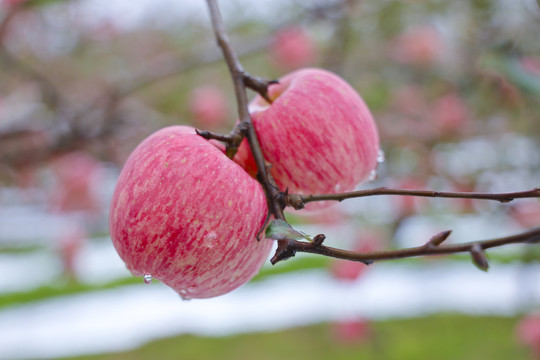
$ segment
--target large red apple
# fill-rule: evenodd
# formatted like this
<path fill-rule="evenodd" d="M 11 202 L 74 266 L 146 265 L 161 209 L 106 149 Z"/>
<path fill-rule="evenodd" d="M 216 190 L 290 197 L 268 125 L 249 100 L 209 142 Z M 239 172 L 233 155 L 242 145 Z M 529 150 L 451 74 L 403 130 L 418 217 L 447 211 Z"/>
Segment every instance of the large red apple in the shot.
<path fill-rule="evenodd" d="M 113 243 L 120 256 L 135 276 L 152 276 L 174 289 L 184 298 L 209 298 L 229 292 L 251 279 L 258 271 L 268 256 L 272 242 L 265 239 L 257 241 L 256 236 L 263 225 L 267 215 L 266 199 L 260 184 L 252 178 L 240 167 L 224 155 L 222 151 L 195 133 L 192 127 L 174 126 L 160 130 L 143 141 L 130 156 L 121 173 L 113 196 L 110 215 L 110 230 Z"/>
<path fill-rule="evenodd" d="M 337 193 L 354 189 L 356 185 L 365 180 L 376 167 L 379 148 L 378 132 L 370 111 L 358 93 L 344 80 L 332 73 L 321 69 L 309 68 L 293 72 L 280 79 L 278 83 L 269 87 L 270 104 L 258 95 L 250 104 L 250 111 L 265 159 L 272 164 L 272 174 L 281 190 L 289 189 L 290 193 L 308 194 L 313 193 Z M 234 159 L 251 174 L 256 173 L 256 167 L 247 142 L 243 141 Z M 313 209 L 324 205 L 307 204 Z"/>

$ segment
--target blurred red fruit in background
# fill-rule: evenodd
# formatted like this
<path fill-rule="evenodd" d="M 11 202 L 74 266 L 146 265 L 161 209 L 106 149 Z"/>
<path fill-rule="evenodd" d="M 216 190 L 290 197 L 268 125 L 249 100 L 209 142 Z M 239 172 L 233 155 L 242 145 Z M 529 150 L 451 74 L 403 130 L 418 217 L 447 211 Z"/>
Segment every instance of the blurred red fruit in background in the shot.
<path fill-rule="evenodd" d="M 432 120 L 438 129 L 442 134 L 451 133 L 456 133 L 465 128 L 467 124 L 469 117 L 467 106 L 461 97 L 455 93 L 449 93 L 437 99 L 434 104 L 432 114 Z"/>
<path fill-rule="evenodd" d="M 284 71 L 290 71 L 305 66 L 314 65 L 317 55 L 316 46 L 311 38 L 302 27 L 296 26 L 282 29 L 278 31 L 274 34 L 274 40 L 270 48 L 270 55 L 272 64 L 277 68 Z"/>
<path fill-rule="evenodd" d="M 206 128 L 216 128 L 222 126 L 226 122 L 228 114 L 228 104 L 225 94 L 217 87 L 213 85 L 201 85 L 192 91 L 189 101 L 189 108 L 196 126 L 200 126 Z"/>
<path fill-rule="evenodd" d="M 337 321 L 332 324 L 332 331 L 334 339 L 338 342 L 344 344 L 351 345 L 360 344 L 366 342 L 372 335 L 372 331 L 370 322 L 368 320 L 359 318 L 361 319 L 351 319 L 341 320 Z"/>
<path fill-rule="evenodd" d="M 349 281 L 354 281 L 362 276 L 368 269 L 368 265 L 360 262 L 338 259 L 334 259 L 330 264 L 329 270 L 333 277 L 340 280 Z M 354 247 L 354 251 L 359 252 L 370 252 L 378 250 L 385 246 L 385 240 L 381 235 L 375 232 L 367 232 L 358 237 L 356 246 Z"/>
<path fill-rule="evenodd" d="M 524 228 L 528 228 L 538 226 L 540 226 L 540 202 L 536 200 L 532 200 L 530 201 L 524 201 L 513 205 L 510 211 L 510 216 Z"/>
<path fill-rule="evenodd" d="M 99 202 L 95 192 L 97 184 L 99 180 L 101 166 L 98 161 L 88 154 L 81 151 L 77 151 L 62 155 L 51 161 L 50 166 L 56 178 L 56 182 L 51 199 L 53 209 L 61 212 L 78 211 L 96 212 L 99 207 Z"/>
<path fill-rule="evenodd" d="M 390 56 L 396 62 L 413 65 L 430 65 L 436 62 L 442 58 L 444 50 L 444 40 L 441 33 L 434 27 L 430 25 L 420 25 L 407 30 L 400 35 L 391 42 Z"/>
<path fill-rule="evenodd" d="M 87 237 L 87 234 L 83 226 L 75 223 L 71 226 L 69 226 L 64 229 L 59 240 L 58 247 L 58 251 L 62 262 L 64 274 L 70 279 L 76 279 L 77 277 L 76 265 L 77 257 L 81 250 Z"/>
<path fill-rule="evenodd" d="M 536 314 L 531 314 L 524 317 L 518 324 L 516 330 L 516 335 L 519 341 L 525 345 L 526 345 L 532 349 L 534 359 L 540 359 L 540 315 Z"/>

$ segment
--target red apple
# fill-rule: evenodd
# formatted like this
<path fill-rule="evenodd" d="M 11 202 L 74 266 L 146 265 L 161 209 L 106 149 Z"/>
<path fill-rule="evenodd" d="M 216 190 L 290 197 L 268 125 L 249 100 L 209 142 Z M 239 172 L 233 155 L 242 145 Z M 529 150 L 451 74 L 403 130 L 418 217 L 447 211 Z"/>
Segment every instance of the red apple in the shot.
<path fill-rule="evenodd" d="M 242 285 L 255 275 L 267 258 L 272 245 L 270 240 L 263 239 L 257 241 L 256 236 L 266 220 L 267 210 L 265 195 L 259 183 L 252 178 L 240 167 L 228 158 L 214 145 L 196 134 L 194 128 L 183 126 L 171 126 L 158 131 L 143 141 L 129 157 L 120 175 L 112 200 L 110 215 L 110 232 L 113 243 L 120 256 L 134 275 L 156 278 L 175 290 L 184 298 L 208 298 L 224 294 Z"/>
<path fill-rule="evenodd" d="M 273 42 L 270 48 L 270 59 L 274 66 L 280 69 L 287 70 L 291 70 L 314 64 L 316 57 L 316 48 L 314 43 L 310 36 L 305 31 L 302 27 L 296 26 L 292 26 L 280 30 L 275 33 Z"/>
<path fill-rule="evenodd" d="M 206 128 L 215 128 L 221 126 L 227 119 L 228 109 L 226 96 L 224 94 L 220 89 L 212 85 L 202 85 L 204 86 L 197 87 L 191 94 L 189 102 L 190 111 L 197 125 Z"/>
<path fill-rule="evenodd" d="M 278 84 L 270 86 L 269 93 L 272 103 L 268 103 L 259 95 L 250 104 L 250 111 L 265 159 L 272 164 L 272 174 L 281 190 L 288 189 L 290 193 L 308 194 L 313 193 L 337 193 L 352 190 L 358 184 L 369 177 L 370 173 L 376 169 L 379 147 L 378 132 L 370 111 L 358 93 L 345 81 L 333 73 L 321 69 L 309 68 L 293 72 L 280 79 Z M 234 159 L 252 175 L 257 171 L 248 143 L 243 141 Z M 326 204 L 314 203 L 307 206 L 312 209 L 322 207 Z"/>

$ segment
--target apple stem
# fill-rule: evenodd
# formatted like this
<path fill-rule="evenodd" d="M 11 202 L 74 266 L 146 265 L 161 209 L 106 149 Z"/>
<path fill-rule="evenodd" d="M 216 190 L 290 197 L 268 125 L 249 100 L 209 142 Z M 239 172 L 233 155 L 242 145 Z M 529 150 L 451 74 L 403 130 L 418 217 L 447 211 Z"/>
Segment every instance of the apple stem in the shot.
<path fill-rule="evenodd" d="M 267 197 L 269 210 L 276 219 L 285 219 L 283 212 L 284 206 L 279 199 L 283 198 L 272 177 L 268 170 L 268 166 L 264 158 L 259 141 L 254 128 L 248 108 L 248 101 L 246 89 L 248 87 L 266 92 L 268 86 L 275 81 L 264 81 L 258 78 L 247 75 L 240 62 L 237 56 L 233 50 L 226 32 L 219 8 L 216 0 L 207 0 L 212 25 L 217 43 L 221 49 L 233 81 L 237 103 L 238 112 L 240 121 L 241 131 L 247 140 L 255 160 L 258 170 L 257 177 L 263 188 Z"/>

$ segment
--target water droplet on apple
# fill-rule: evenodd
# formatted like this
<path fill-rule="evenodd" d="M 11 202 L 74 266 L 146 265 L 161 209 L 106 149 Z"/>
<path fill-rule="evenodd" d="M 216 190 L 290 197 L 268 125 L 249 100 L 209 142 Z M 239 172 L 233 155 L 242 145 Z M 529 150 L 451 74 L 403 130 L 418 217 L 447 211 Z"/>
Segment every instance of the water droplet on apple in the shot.
<path fill-rule="evenodd" d="M 203 241 L 204 245 L 208 248 L 213 248 L 216 243 L 217 238 L 217 234 L 216 233 L 212 231 L 203 237 Z"/>
<path fill-rule="evenodd" d="M 370 173 L 369 177 L 369 181 L 373 181 L 377 179 L 377 174 L 376 170 L 372 170 Z"/>
<path fill-rule="evenodd" d="M 337 192 L 339 192 L 341 188 L 341 185 L 340 184 L 336 184 L 334 187 L 334 191 Z"/>
<path fill-rule="evenodd" d="M 377 162 L 379 163 L 383 163 L 385 160 L 385 154 L 383 150 L 381 149 L 378 150 L 377 158 Z"/>
<path fill-rule="evenodd" d="M 188 301 L 192 299 L 192 295 L 195 289 L 194 287 L 190 287 L 186 289 L 180 289 L 178 292 L 182 300 Z"/>
<path fill-rule="evenodd" d="M 145 274 L 143 278 L 145 284 L 151 284 L 151 283 L 153 279 L 151 274 Z"/>

